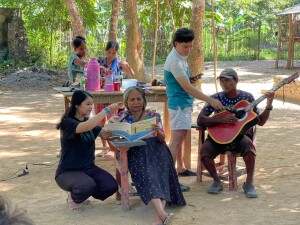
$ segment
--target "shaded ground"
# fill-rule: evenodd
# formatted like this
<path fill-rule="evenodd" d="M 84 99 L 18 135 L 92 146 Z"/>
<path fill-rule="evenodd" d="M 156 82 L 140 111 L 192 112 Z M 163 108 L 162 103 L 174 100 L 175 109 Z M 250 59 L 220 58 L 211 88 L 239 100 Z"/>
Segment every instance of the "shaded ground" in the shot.
<path fill-rule="evenodd" d="M 28 211 L 28 215 L 34 220 L 37 225 L 87 225 L 91 224 L 112 225 L 146 225 L 151 224 L 153 210 L 151 206 L 146 206 L 136 197 L 130 199 L 130 212 L 123 212 L 120 204 L 113 196 L 104 202 L 93 200 L 92 205 L 86 206 L 84 212 L 78 214 L 70 212 L 66 206 L 66 194 L 58 188 L 54 180 L 54 176 L 59 148 L 59 133 L 54 127 L 63 111 L 63 97 L 47 87 L 62 81 L 51 78 L 47 84 L 38 83 L 37 87 L 44 87 L 40 89 L 19 88 L 4 90 L 4 77 L 1 81 L 2 94 L 0 94 L 0 179 L 6 179 L 13 176 L 27 164 L 29 169 L 29 174 L 18 178 L 0 182 L 0 191 L 14 203 Z M 197 183 L 194 177 L 188 178 L 180 178 L 181 183 L 191 185 L 191 191 L 184 194 L 188 204 L 181 208 L 168 208 L 167 211 L 172 211 L 176 214 L 175 225 L 212 224 L 256 225 L 261 224 L 286 224 L 295 225 L 300 223 L 300 204 L 299 200 L 300 192 L 300 141 L 299 137 L 300 123 L 300 105 L 274 100 L 274 109 L 269 120 L 265 126 L 258 129 L 256 146 L 258 150 L 255 179 L 255 183 L 259 193 L 259 199 L 246 199 L 240 187 L 238 191 L 230 191 L 226 188 L 220 195 L 207 195 L 206 190 L 212 180 L 206 177 L 203 183 Z M 261 89 L 268 89 L 272 87 L 272 80 L 274 75 L 289 75 L 298 70 L 274 69 L 274 61 L 261 61 L 249 62 L 223 62 L 218 64 L 218 71 L 227 67 L 234 67 L 241 74 L 239 88 L 252 92 L 256 97 L 260 96 Z M 212 93 L 216 90 L 212 80 L 213 64 L 207 63 L 202 88 L 205 93 Z M 114 162 L 108 158 L 97 158 L 95 163 L 114 174 Z M 196 157 L 197 133 L 193 131 L 192 139 L 193 153 L 193 167 L 196 168 Z M 203 104 L 202 101 L 196 101 L 194 107 L 194 122 Z M 162 107 L 153 104 L 148 106 L 159 111 Z M 162 67 L 158 65 L 157 70 L 158 78 Z M 243 176 L 239 181 L 239 188 L 244 180 Z M 266 103 L 262 102 L 258 107 L 263 108 Z M 44 163 L 51 166 L 38 165 Z"/>

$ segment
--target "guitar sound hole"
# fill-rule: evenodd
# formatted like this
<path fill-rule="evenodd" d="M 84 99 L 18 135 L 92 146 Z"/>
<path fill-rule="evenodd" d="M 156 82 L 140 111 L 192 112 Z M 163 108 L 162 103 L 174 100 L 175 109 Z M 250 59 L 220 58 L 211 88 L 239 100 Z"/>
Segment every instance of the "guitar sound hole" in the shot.
<path fill-rule="evenodd" d="M 235 112 L 235 116 L 239 119 L 240 119 L 244 118 L 246 114 L 245 110 L 241 109 L 243 110 L 238 110 Z"/>

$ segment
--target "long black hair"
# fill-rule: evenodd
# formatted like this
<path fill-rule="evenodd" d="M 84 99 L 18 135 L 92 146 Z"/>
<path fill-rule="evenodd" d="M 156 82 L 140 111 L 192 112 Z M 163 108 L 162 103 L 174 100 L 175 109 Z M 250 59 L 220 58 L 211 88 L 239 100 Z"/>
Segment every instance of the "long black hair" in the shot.
<path fill-rule="evenodd" d="M 59 122 L 56 126 L 56 129 L 60 130 L 63 120 L 66 118 L 71 117 L 75 117 L 76 111 L 76 106 L 78 106 L 89 97 L 93 98 L 93 96 L 89 93 L 85 91 L 81 90 L 77 90 L 73 93 L 72 97 L 71 102 L 69 107 L 62 116 Z"/>

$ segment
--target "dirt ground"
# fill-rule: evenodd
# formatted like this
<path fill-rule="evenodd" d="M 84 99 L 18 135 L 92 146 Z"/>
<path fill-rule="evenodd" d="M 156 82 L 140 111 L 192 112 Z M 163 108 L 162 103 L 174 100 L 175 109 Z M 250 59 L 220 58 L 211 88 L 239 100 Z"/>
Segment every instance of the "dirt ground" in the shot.
<path fill-rule="evenodd" d="M 66 202 L 66 193 L 57 186 L 54 180 L 54 175 L 58 160 L 59 146 L 59 133 L 54 127 L 63 112 L 63 96 L 48 88 L 38 90 L 28 89 L 8 91 L 2 89 L 0 96 L 0 179 L 5 181 L 0 181 L 0 192 L 14 204 L 27 210 L 27 214 L 38 225 L 90 225 L 94 224 L 107 225 L 147 225 L 151 223 L 154 212 L 151 206 L 145 206 L 138 197 L 130 198 L 130 210 L 126 212 L 122 211 L 121 203 L 113 196 L 103 202 L 93 199 L 91 205 L 85 205 L 83 213 L 74 213 L 68 210 Z M 175 214 L 174 225 L 220 224 L 229 225 L 259 225 L 263 224 L 282 225 L 295 225 L 300 223 L 300 141 L 299 137 L 300 125 L 300 104 L 292 104 L 279 99 L 274 101 L 274 108 L 266 125 L 257 129 L 257 156 L 255 176 L 255 183 L 259 195 L 257 199 L 246 199 L 241 187 L 246 177 L 241 177 L 238 181 L 239 187 L 238 191 L 229 191 L 226 182 L 224 191 L 218 195 L 210 195 L 205 192 L 212 180 L 206 177 L 202 183 L 197 183 L 195 177 L 180 178 L 180 182 L 191 186 L 190 192 L 183 193 L 188 204 L 184 207 L 166 209 Z M 274 70 L 274 61 L 245 61 L 241 62 L 226 62 L 218 63 L 218 72 L 227 67 L 234 67 L 240 75 L 239 88 L 253 93 L 255 97 L 259 97 L 262 89 L 271 89 L 274 75 L 289 75 L 298 70 L 300 62 L 295 62 L 296 69 L 290 70 L 282 68 Z M 206 68 L 202 83 L 202 91 L 210 95 L 216 91 L 213 82 L 213 63 L 205 63 Z M 114 174 L 114 161 L 110 158 L 96 158 L 96 164 Z M 192 167 L 196 168 L 197 133 L 192 131 Z M 203 105 L 202 101 L 195 101 L 193 117 L 195 122 L 197 116 Z M 13 178 L 28 165 L 29 175 Z M 149 104 L 149 107 L 161 112 L 161 106 Z M 156 73 L 159 78 L 162 72 L 162 67 L 157 67 Z M 258 106 L 263 109 L 266 102 L 262 102 Z M 100 147 L 100 140 L 96 143 Z M 283 67 L 285 62 L 281 62 Z"/>

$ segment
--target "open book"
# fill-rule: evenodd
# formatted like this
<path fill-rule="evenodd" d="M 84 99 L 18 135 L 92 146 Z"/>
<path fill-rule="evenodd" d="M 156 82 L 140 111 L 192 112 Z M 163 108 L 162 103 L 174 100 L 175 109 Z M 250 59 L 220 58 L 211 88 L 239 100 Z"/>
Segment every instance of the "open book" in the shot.
<path fill-rule="evenodd" d="M 120 122 L 110 123 L 104 126 L 104 129 L 113 131 L 113 135 L 122 137 L 131 142 L 137 140 L 144 138 L 150 135 L 154 132 L 151 128 L 151 124 L 156 124 L 156 117 L 144 120 L 132 124 L 125 122 Z"/>

